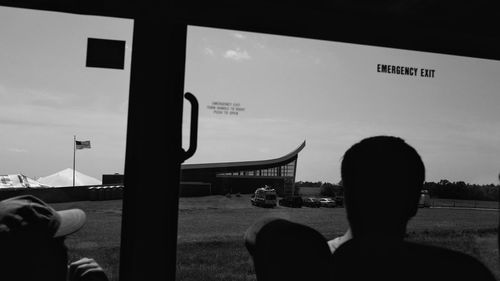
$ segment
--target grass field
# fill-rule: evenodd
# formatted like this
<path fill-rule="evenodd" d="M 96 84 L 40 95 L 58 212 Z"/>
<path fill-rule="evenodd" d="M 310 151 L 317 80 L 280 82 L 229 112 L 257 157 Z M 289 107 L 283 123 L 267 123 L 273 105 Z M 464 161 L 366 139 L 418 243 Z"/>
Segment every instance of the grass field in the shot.
<path fill-rule="evenodd" d="M 118 274 L 121 221 L 122 200 L 114 200 L 112 201 L 87 201 L 68 203 L 50 204 L 57 210 L 72 208 L 79 208 L 85 211 L 87 215 L 87 221 L 85 225 L 81 230 L 66 238 L 66 243 L 69 249 L 69 257 L 71 261 L 83 257 L 93 258 L 105 269 L 110 280 L 118 280 Z"/>
<path fill-rule="evenodd" d="M 243 232 L 256 220 L 265 216 L 281 217 L 311 226 L 321 232 L 327 239 L 331 239 L 343 233 L 347 227 L 344 208 L 321 208 L 317 209 L 305 208 L 296 209 L 281 207 L 270 209 L 259 208 L 251 206 L 248 194 L 240 197 L 213 196 L 194 198 L 181 198 L 179 212 L 177 280 L 255 280 L 250 258 L 243 245 Z M 421 210 L 408 226 L 409 240 L 451 248 L 474 255 L 484 263 L 496 274 L 497 280 L 500 280 L 500 273 L 497 242 L 498 211 L 432 208 Z M 54 204 L 55 209 L 63 209 L 75 207 L 83 209 L 88 214 L 88 223 L 80 232 L 68 238 L 67 243 L 70 249 L 70 257 L 77 258 L 86 256 L 95 258 L 107 271 L 112 280 L 118 280 L 118 270 L 121 216 L 121 201 L 82 202 Z"/>
<path fill-rule="evenodd" d="M 435 199 L 431 199 L 431 206 L 442 207 L 446 207 L 469 208 L 487 208 L 498 209 L 500 206 L 498 202 L 494 201 L 484 201 L 470 200 L 448 199 L 441 199 L 437 198 Z"/>

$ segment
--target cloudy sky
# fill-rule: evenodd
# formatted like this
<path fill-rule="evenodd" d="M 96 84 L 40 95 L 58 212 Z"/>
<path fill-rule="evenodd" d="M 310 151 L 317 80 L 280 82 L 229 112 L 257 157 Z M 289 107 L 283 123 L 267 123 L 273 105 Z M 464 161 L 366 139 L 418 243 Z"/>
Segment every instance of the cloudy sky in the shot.
<path fill-rule="evenodd" d="M 73 166 L 73 136 L 76 135 L 78 140 L 90 140 L 93 148 L 76 151 L 76 170 L 100 180 L 103 173 L 123 173 L 125 150 L 126 122 L 128 102 L 129 74 L 133 22 L 129 20 L 85 16 L 17 9 L 0 7 L 0 157 L 0 174 L 9 174 L 22 173 L 33 178 L 45 176 Z M 125 66 L 125 70 L 89 68 L 85 67 L 87 37 L 123 40 L 127 41 Z"/>
<path fill-rule="evenodd" d="M 202 163 L 269 159 L 285 155 L 306 140 L 307 144 L 299 156 L 297 180 L 338 182 L 341 157 L 346 149 L 364 137 L 381 134 L 402 136 L 421 153 L 427 168 L 427 179 L 436 181 L 443 178 L 478 183 L 495 183 L 500 167 L 500 96 L 495 89 L 500 89 L 500 64 L 494 61 L 296 38 L 226 30 L 190 27 L 188 33 L 185 90 L 193 92 L 200 101 L 200 140 L 197 153 L 186 163 Z M 93 148 L 77 151 L 77 171 L 100 179 L 106 173 L 123 173 L 133 21 L 128 20 L 24 10 L 0 7 L 0 174 L 22 173 L 35 179 L 73 166 L 73 134 L 80 140 L 90 140 Z M 85 67 L 87 37 L 126 40 L 125 70 L 89 68 Z M 377 72 L 377 64 L 399 65 L 436 70 L 435 78 L 411 77 Z M 237 114 L 213 112 L 217 103 L 230 103 Z M 189 135 L 185 133 L 182 141 L 187 145 Z M 187 104 L 184 121 L 188 122 Z"/>
<path fill-rule="evenodd" d="M 185 163 L 201 163 L 269 159 L 285 155 L 306 140 L 306 146 L 299 156 L 297 180 L 338 182 L 341 157 L 350 146 L 365 137 L 383 134 L 400 136 L 419 151 L 426 165 L 428 182 L 443 179 L 483 184 L 496 183 L 500 167 L 500 78 L 500 62 L 493 61 L 402 50 L 226 30 L 190 27 L 188 33 L 185 89 L 195 94 L 200 102 L 199 144 L 197 154 Z M 435 70 L 435 77 L 405 76 L 377 72 L 377 64 L 400 65 Z M 228 103 L 240 108 L 238 115 L 213 112 L 213 103 Z M 187 124 L 189 107 L 185 105 L 184 119 Z M 185 131 L 183 141 L 187 147 L 189 133 Z"/>

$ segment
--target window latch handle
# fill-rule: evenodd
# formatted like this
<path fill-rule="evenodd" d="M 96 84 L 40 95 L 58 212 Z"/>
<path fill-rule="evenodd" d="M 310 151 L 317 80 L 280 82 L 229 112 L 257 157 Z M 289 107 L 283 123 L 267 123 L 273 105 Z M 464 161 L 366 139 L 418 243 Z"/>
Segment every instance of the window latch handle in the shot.
<path fill-rule="evenodd" d="M 197 144 L 198 122 L 198 118 L 199 106 L 198 102 L 196 98 L 192 93 L 186 92 L 184 96 L 191 104 L 191 113 L 190 136 L 190 142 L 189 147 L 186 152 L 183 148 L 182 162 L 183 162 L 193 156 L 197 148 Z"/>

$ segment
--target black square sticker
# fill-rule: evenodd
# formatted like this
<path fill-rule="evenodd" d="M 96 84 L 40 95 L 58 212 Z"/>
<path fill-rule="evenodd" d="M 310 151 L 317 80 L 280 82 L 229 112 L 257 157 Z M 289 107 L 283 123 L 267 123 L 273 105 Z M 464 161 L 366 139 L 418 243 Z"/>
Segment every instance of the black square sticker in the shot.
<path fill-rule="evenodd" d="M 121 40 L 115 40 L 92 38 L 88 38 L 87 49 L 86 67 L 110 68 L 113 69 L 124 69 L 125 51 L 125 41 Z"/>

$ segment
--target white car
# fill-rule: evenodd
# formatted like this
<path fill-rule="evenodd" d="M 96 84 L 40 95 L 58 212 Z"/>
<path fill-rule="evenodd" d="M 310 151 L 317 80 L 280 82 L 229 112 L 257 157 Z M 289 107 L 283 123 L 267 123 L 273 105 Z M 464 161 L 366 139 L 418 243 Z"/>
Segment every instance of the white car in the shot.
<path fill-rule="evenodd" d="M 321 198 L 319 201 L 322 207 L 336 207 L 336 202 L 330 198 Z"/>

